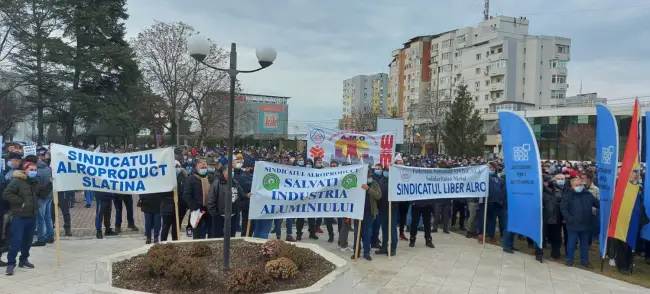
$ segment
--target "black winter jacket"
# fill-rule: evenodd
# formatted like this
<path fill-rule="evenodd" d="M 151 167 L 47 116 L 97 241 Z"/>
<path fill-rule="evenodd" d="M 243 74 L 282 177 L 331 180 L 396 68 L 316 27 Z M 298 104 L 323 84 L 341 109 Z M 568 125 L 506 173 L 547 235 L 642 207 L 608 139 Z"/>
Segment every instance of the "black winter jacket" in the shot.
<path fill-rule="evenodd" d="M 207 206 L 203 204 L 203 187 L 200 178 L 205 177 L 205 176 L 199 176 L 196 172 L 190 175 L 185 179 L 183 191 L 183 198 L 191 211 L 194 211 L 201 208 L 205 208 L 207 211 Z"/>
<path fill-rule="evenodd" d="M 139 199 L 138 205 L 143 213 L 160 214 L 161 204 L 162 198 L 165 196 L 163 195 L 171 192 L 162 192 L 160 193 L 140 194 Z"/>
<path fill-rule="evenodd" d="M 231 214 L 233 215 L 239 212 L 242 200 L 245 196 L 247 199 L 247 194 L 245 194 L 237 181 L 233 179 L 228 179 L 232 181 L 232 191 L 228 191 L 228 181 L 224 178 L 222 173 L 219 173 L 219 176 L 212 185 L 208 194 L 208 204 L 207 208 L 210 215 L 214 216 L 218 215 L 225 216 L 225 209 L 226 201 L 231 201 L 232 205 Z"/>
<path fill-rule="evenodd" d="M 543 214 L 544 224 L 549 224 L 554 225 L 561 224 L 561 213 L 560 206 L 562 198 L 562 191 L 553 187 L 546 188 L 546 186 L 543 191 Z"/>
<path fill-rule="evenodd" d="M 251 192 L 252 186 L 253 175 L 252 174 L 242 170 L 239 170 L 239 172 L 235 171 L 235 174 L 234 179 L 238 182 L 241 187 L 243 191 L 244 195 L 249 195 L 247 194 Z M 243 198 L 241 204 L 241 209 L 247 211 L 248 211 L 250 203 L 250 199 L 247 197 Z"/>
<path fill-rule="evenodd" d="M 568 192 L 563 194 L 561 204 L 561 210 L 563 218 L 567 222 L 566 227 L 568 231 L 588 231 L 590 230 L 592 214 L 592 207 L 600 208 L 599 201 L 588 191 L 585 189 L 579 193 L 574 191 Z"/>
<path fill-rule="evenodd" d="M 39 198 L 48 198 L 52 185 L 51 183 L 40 183 L 38 177 L 32 178 L 28 178 L 23 171 L 15 171 L 11 180 L 4 190 L 2 196 L 2 198 L 10 203 L 12 215 L 19 217 L 33 217 L 39 214 Z"/>

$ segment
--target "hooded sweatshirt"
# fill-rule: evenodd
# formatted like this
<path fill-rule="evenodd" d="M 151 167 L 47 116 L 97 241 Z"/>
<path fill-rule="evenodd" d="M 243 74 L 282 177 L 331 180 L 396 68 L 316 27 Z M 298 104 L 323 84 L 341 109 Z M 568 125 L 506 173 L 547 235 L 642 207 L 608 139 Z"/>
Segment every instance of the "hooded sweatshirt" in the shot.
<path fill-rule="evenodd" d="M 232 205 L 231 216 L 239 212 L 242 201 L 247 195 L 244 194 L 243 190 L 237 181 L 231 178 L 226 180 L 222 172 L 218 172 L 218 178 L 212 185 L 208 193 L 208 199 L 207 208 L 210 215 L 214 216 L 218 215 L 225 216 L 225 209 L 226 201 L 231 201 Z M 232 190 L 228 192 L 228 180 L 232 180 Z"/>
<path fill-rule="evenodd" d="M 50 183 L 52 176 L 52 171 L 48 164 L 46 162 L 42 161 L 39 160 L 37 164 L 37 176 L 39 179 L 41 184 L 42 183 Z M 47 195 L 51 195 L 52 189 L 48 189 L 50 190 L 45 190 L 45 193 L 47 193 Z"/>

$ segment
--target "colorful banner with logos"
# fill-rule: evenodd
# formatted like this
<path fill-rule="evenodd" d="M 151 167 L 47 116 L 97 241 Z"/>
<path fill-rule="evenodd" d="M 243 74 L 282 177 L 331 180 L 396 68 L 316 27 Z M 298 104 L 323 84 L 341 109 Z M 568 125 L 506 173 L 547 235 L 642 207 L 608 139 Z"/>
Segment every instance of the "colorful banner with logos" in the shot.
<path fill-rule="evenodd" d="M 389 171 L 389 201 L 408 201 L 430 199 L 471 198 L 482 198 L 488 196 L 488 186 L 489 172 L 486 165 L 454 168 L 430 168 L 410 167 L 398 165 L 392 165 Z"/>
<path fill-rule="evenodd" d="M 517 233 L 531 238 L 541 249 L 543 228 L 542 215 L 542 181 L 541 160 L 537 143 L 535 136 L 530 126 L 524 117 L 512 111 L 500 111 L 498 115 L 502 139 L 507 194 L 508 208 L 508 218 L 507 231 Z"/>
<path fill-rule="evenodd" d="M 650 120 L 649 122 L 650 115 L 650 111 L 646 111 L 645 116 L 646 124 L 645 131 L 645 135 L 646 165 L 646 170 L 650 159 Z M 646 215 L 650 216 L 650 188 L 645 188 L 647 189 L 643 189 L 644 197 L 643 202 L 646 211 Z M 641 238 L 650 241 L 650 223 L 643 226 L 641 233 Z M 646 171 L 644 181 L 646 183 L 650 183 L 650 173 Z M 601 211 L 602 209 L 602 201 L 601 203 Z"/>
<path fill-rule="evenodd" d="M 360 187 L 368 181 L 368 167 L 364 165 L 351 165 L 334 168 L 316 169 L 292 166 L 258 161 L 255 165 L 255 172 L 253 176 L 252 189 L 253 194 L 250 203 L 249 218 L 254 219 L 316 218 L 325 218 L 336 217 L 358 219 L 363 219 L 366 195 L 366 191 Z"/>
<path fill-rule="evenodd" d="M 307 150 L 310 158 L 320 157 L 326 162 L 350 162 L 354 164 L 362 164 L 371 165 L 380 164 L 383 166 L 390 166 L 394 160 L 395 152 L 394 132 L 363 132 L 348 130 L 343 130 L 331 129 L 313 126 L 308 126 Z"/>
<path fill-rule="evenodd" d="M 260 122 L 259 131 L 262 133 L 283 133 L 283 106 L 279 105 L 263 105 L 259 107 L 259 124 Z"/>
<path fill-rule="evenodd" d="M 87 190 L 129 194 L 139 194 L 165 192 L 172 191 L 176 186 L 175 162 L 173 148 L 156 149 L 131 153 L 124 153 L 118 154 L 93 152 L 57 144 L 51 144 L 51 166 L 54 180 L 53 184 L 56 191 Z"/>
<path fill-rule="evenodd" d="M 611 209 L 611 205 L 615 189 L 615 185 L 618 159 L 619 142 L 619 138 L 617 122 L 615 117 L 609 108 L 606 105 L 598 104 L 596 106 L 597 119 L 596 138 L 596 149 L 598 184 L 600 191 L 600 242 L 599 242 L 601 258 L 605 258 L 607 242 L 607 233 Z"/>

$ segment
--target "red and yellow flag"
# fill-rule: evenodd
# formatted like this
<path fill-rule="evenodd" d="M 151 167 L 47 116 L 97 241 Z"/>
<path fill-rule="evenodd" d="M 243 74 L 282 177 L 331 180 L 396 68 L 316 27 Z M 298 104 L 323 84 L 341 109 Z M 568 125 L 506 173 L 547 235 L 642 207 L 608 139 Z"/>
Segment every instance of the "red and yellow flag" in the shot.
<path fill-rule="evenodd" d="M 639 160 L 639 136 L 640 126 L 639 105 L 638 100 L 635 100 L 634 108 L 628 137 L 625 151 L 619 175 L 616 183 L 610 216 L 609 227 L 607 236 L 629 243 L 628 241 L 629 237 L 636 238 L 636 233 L 630 234 L 631 231 L 636 232 L 639 228 L 635 228 L 634 213 L 634 209 L 639 192 L 640 167 Z"/>

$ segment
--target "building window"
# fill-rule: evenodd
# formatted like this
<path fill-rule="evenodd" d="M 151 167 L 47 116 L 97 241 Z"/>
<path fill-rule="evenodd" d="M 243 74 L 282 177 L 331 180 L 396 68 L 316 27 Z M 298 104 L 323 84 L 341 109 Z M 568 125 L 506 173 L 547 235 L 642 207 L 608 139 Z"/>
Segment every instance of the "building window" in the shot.
<path fill-rule="evenodd" d="M 442 60 L 449 60 L 449 59 L 451 55 L 451 53 L 447 52 L 449 53 L 443 53 L 442 56 Z"/>
<path fill-rule="evenodd" d="M 489 96 L 487 93 L 484 97 L 485 102 L 486 101 L 489 101 Z"/>
<path fill-rule="evenodd" d="M 558 123 L 558 116 L 550 116 L 549 119 L 549 124 L 553 125 L 557 125 Z"/>
<path fill-rule="evenodd" d="M 485 80 L 485 86 L 489 86 L 490 84 L 490 80 Z"/>
<path fill-rule="evenodd" d="M 551 98 L 554 99 L 562 99 L 566 98 L 566 91 L 564 90 L 551 90 Z"/>
<path fill-rule="evenodd" d="M 475 72 L 477 75 L 481 73 L 481 69 L 480 68 L 476 68 L 475 71 Z"/>
<path fill-rule="evenodd" d="M 548 63 L 550 64 L 550 68 L 553 68 L 566 69 L 568 64 L 568 61 L 560 60 L 552 60 Z"/>
<path fill-rule="evenodd" d="M 478 80 L 476 83 L 475 81 L 475 86 L 477 91 L 480 90 L 480 83 Z"/>
<path fill-rule="evenodd" d="M 442 49 L 448 48 L 451 47 L 452 41 L 453 40 L 445 40 L 447 41 L 443 41 L 442 44 Z"/>
<path fill-rule="evenodd" d="M 466 34 L 462 34 L 464 35 L 457 36 L 456 41 L 457 44 L 462 43 L 466 41 Z"/>
<path fill-rule="evenodd" d="M 481 54 L 479 53 L 480 54 L 476 54 L 476 60 L 480 60 L 481 58 Z"/>
<path fill-rule="evenodd" d="M 478 102 L 479 98 L 479 96 L 475 96 L 474 99 L 475 102 Z"/>
<path fill-rule="evenodd" d="M 438 61 L 438 56 L 436 55 L 437 56 L 433 56 L 431 59 L 432 63 L 437 63 Z"/>
<path fill-rule="evenodd" d="M 565 54 L 569 54 L 569 46 L 565 45 L 557 45 L 557 53 Z"/>
<path fill-rule="evenodd" d="M 440 72 L 451 72 L 452 66 L 450 65 L 445 65 L 440 67 Z"/>
<path fill-rule="evenodd" d="M 566 82 L 566 75 L 552 75 L 552 83 L 555 84 L 565 84 Z"/>
<path fill-rule="evenodd" d="M 523 79 L 523 83 L 525 86 L 525 83 L 526 79 L 524 77 Z"/>

